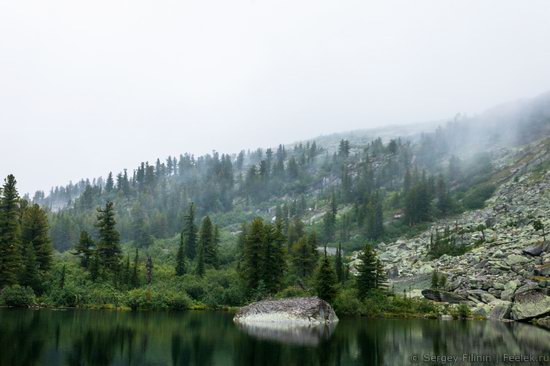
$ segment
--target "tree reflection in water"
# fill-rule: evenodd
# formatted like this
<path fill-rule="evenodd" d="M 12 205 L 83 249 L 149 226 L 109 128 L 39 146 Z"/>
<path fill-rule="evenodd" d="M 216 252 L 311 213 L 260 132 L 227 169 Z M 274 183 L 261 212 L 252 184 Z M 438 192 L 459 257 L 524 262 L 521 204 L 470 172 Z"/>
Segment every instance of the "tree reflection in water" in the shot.
<path fill-rule="evenodd" d="M 287 328 L 263 329 L 256 327 L 236 327 L 232 321 L 232 314 L 208 312 L 164 313 L 137 313 L 77 310 L 60 311 L 0 309 L 0 366 L 43 365 L 256 365 L 393 365 L 410 364 L 410 355 L 512 354 L 549 355 L 550 332 L 527 324 L 480 321 L 395 320 L 376 320 L 341 318 L 336 327 Z"/>

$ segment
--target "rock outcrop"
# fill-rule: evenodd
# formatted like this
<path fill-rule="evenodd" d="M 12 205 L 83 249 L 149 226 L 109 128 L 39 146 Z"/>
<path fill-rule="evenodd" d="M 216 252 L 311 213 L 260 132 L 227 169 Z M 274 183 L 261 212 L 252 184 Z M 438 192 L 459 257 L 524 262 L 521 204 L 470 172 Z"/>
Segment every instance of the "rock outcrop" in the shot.
<path fill-rule="evenodd" d="M 311 325 L 338 323 L 338 318 L 330 305 L 325 301 L 317 297 L 299 297 L 277 300 L 266 300 L 253 303 L 240 309 L 234 317 L 234 322 L 244 324 L 271 324 L 275 323 L 280 324 Z"/>

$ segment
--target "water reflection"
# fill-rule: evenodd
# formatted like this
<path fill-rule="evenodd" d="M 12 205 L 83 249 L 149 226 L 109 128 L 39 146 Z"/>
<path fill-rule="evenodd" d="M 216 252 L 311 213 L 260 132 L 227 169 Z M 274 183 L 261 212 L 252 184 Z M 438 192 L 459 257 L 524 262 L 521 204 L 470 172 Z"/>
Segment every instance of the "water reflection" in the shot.
<path fill-rule="evenodd" d="M 550 360 L 550 331 L 524 324 L 481 321 L 391 320 L 371 320 L 342 318 L 335 328 L 261 329 L 254 327 L 239 328 L 232 323 L 232 314 L 195 312 L 179 313 L 133 313 L 98 311 L 41 311 L 0 309 L 0 365 L 259 365 L 402 365 L 411 364 L 411 355 L 504 355 L 546 355 Z M 479 363 L 462 360 L 453 364 L 466 365 Z M 496 358 L 483 364 L 502 364 Z"/>
<path fill-rule="evenodd" d="M 259 339 L 275 341 L 285 344 L 307 346 L 318 346 L 324 340 L 329 340 L 337 325 L 338 324 L 322 325 L 294 325 L 287 323 L 240 324 L 235 325 L 248 334 Z"/>

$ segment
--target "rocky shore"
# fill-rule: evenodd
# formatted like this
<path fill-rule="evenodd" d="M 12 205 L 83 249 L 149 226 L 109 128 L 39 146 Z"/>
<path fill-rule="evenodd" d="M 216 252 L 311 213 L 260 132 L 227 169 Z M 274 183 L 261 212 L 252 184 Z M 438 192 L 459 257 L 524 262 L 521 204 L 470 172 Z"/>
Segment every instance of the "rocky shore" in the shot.
<path fill-rule="evenodd" d="M 533 221 L 540 220 L 546 229 L 550 230 L 550 172 L 521 172 L 501 185 L 483 209 L 467 212 L 451 219 L 438 221 L 429 229 L 417 236 L 409 239 L 401 239 L 391 243 L 381 243 L 377 248 L 380 257 L 388 272 L 394 291 L 398 293 L 406 292 L 411 296 L 423 296 L 434 301 L 450 303 L 465 303 L 471 307 L 475 315 L 492 319 L 525 321 L 541 319 L 550 316 L 550 242 L 544 240 L 541 230 L 534 230 Z M 446 228 L 457 244 L 467 246 L 468 250 L 461 256 L 444 255 L 436 259 L 429 258 L 430 242 L 436 229 L 442 231 Z M 429 289 L 431 276 L 435 270 L 446 277 L 446 284 L 438 290 Z M 517 161 L 512 165 L 501 170 L 512 175 L 526 169 L 526 164 L 518 166 Z M 358 261 L 356 253 L 352 261 Z"/>

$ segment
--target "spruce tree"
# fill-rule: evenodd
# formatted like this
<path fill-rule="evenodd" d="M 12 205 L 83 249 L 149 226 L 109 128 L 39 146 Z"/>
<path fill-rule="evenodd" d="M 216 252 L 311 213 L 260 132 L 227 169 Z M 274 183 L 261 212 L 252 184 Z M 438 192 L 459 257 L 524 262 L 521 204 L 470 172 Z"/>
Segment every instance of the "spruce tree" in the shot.
<path fill-rule="evenodd" d="M 293 267 L 296 274 L 303 279 L 311 275 L 315 269 L 317 261 L 317 242 L 315 233 L 313 233 L 308 236 L 304 236 L 293 245 L 291 250 Z"/>
<path fill-rule="evenodd" d="M 199 249 L 199 253 L 202 253 L 204 265 L 210 265 L 216 268 L 218 264 L 217 249 L 214 236 L 214 227 L 208 215 L 203 220 L 200 229 L 198 245 Z"/>
<path fill-rule="evenodd" d="M 21 256 L 20 239 L 21 234 L 19 216 L 19 196 L 16 187 L 16 181 L 14 175 L 8 175 L 3 186 L 2 193 L 0 200 L 0 288 L 17 283 L 19 273 L 21 269 Z"/>
<path fill-rule="evenodd" d="M 153 264 L 152 257 L 148 255 L 147 257 L 146 264 L 146 282 L 149 286 L 152 282 L 153 276 Z"/>
<path fill-rule="evenodd" d="M 377 258 L 376 259 L 376 288 L 380 290 L 385 291 L 388 289 L 388 285 L 386 272 L 384 267 L 381 261 Z"/>
<path fill-rule="evenodd" d="M 342 258 L 342 254 L 341 243 L 339 243 L 336 253 L 335 260 L 335 270 L 338 282 L 342 283 L 344 279 L 344 271 Z"/>
<path fill-rule="evenodd" d="M 337 294 L 337 279 L 329 259 L 327 258 L 326 248 L 317 273 L 316 282 L 316 290 L 318 297 L 330 303 L 334 300 Z"/>
<path fill-rule="evenodd" d="M 131 278 L 130 282 L 132 288 L 136 288 L 139 287 L 139 270 L 138 266 L 139 258 L 139 252 L 137 247 L 135 250 L 134 262 L 133 265 Z"/>
<path fill-rule="evenodd" d="M 286 268 L 284 249 L 284 244 L 286 240 L 282 232 L 282 222 L 277 219 L 275 225 L 265 225 L 266 234 L 265 241 L 263 245 L 264 249 L 262 270 L 262 279 L 268 294 L 273 294 L 281 289 Z"/>
<path fill-rule="evenodd" d="M 194 260 L 196 256 L 197 248 L 197 228 L 195 224 L 195 208 L 194 203 L 191 203 L 187 214 L 184 218 L 184 224 L 183 233 L 185 241 L 185 254 L 190 260 Z"/>
<path fill-rule="evenodd" d="M 356 286 L 358 293 L 360 299 L 364 299 L 368 294 L 369 292 L 377 287 L 376 278 L 376 272 L 377 268 L 376 263 L 376 255 L 372 246 L 367 244 L 359 256 L 361 263 L 357 268 L 358 274 L 356 278 Z"/>
<path fill-rule="evenodd" d="M 263 248 L 263 243 L 265 243 L 266 235 L 264 224 L 261 218 L 255 218 L 248 228 L 246 237 L 244 239 L 244 245 L 242 258 L 242 262 L 240 270 L 248 293 L 251 294 L 257 289 L 261 279 L 261 274 L 260 270 L 264 262 L 263 257 L 264 253 Z"/>
<path fill-rule="evenodd" d="M 204 276 L 205 270 L 205 249 L 203 246 L 199 246 L 196 261 L 195 274 L 199 276 L 200 277 Z"/>
<path fill-rule="evenodd" d="M 82 268 L 87 269 L 90 267 L 90 259 L 93 254 L 94 250 L 94 243 L 87 231 L 81 230 L 80 237 L 79 241 L 75 247 L 73 254 L 80 258 L 80 264 Z"/>
<path fill-rule="evenodd" d="M 100 266 L 100 260 L 97 251 L 94 251 L 93 255 L 92 255 L 89 267 L 90 275 L 91 280 L 94 282 L 99 278 Z"/>
<path fill-rule="evenodd" d="M 35 204 L 25 209 L 22 218 L 22 235 L 21 235 L 23 246 L 28 243 L 32 244 L 39 270 L 43 273 L 47 272 L 51 269 L 52 263 L 52 247 L 48 231 L 49 229 L 48 224 L 47 213 L 37 204 Z"/>
<path fill-rule="evenodd" d="M 98 211 L 96 227 L 98 228 L 99 237 L 97 249 L 101 268 L 115 275 L 120 271 L 121 253 L 119 242 L 120 240 L 120 236 L 115 226 L 116 225 L 114 208 L 113 203 L 109 201 L 106 204 L 104 209 L 99 208 Z"/>
<path fill-rule="evenodd" d="M 66 266 L 64 263 L 61 269 L 60 277 L 59 282 L 59 286 L 62 290 L 64 288 L 66 280 Z"/>
<path fill-rule="evenodd" d="M 32 243 L 28 242 L 24 245 L 23 253 L 24 259 L 23 270 L 20 276 L 19 283 L 23 286 L 27 286 L 32 288 L 36 293 L 40 293 L 42 289 L 42 286 L 34 249 Z"/>
<path fill-rule="evenodd" d="M 185 261 L 184 244 L 184 240 L 183 233 L 181 233 L 180 236 L 180 241 L 176 257 L 176 265 L 175 269 L 176 273 L 176 276 L 181 276 L 185 274 Z"/>
<path fill-rule="evenodd" d="M 334 192 L 332 192 L 330 202 L 329 210 L 325 214 L 323 218 L 323 224 L 324 236 L 325 242 L 330 242 L 334 239 L 336 228 L 336 219 L 337 211 L 336 196 Z"/>

